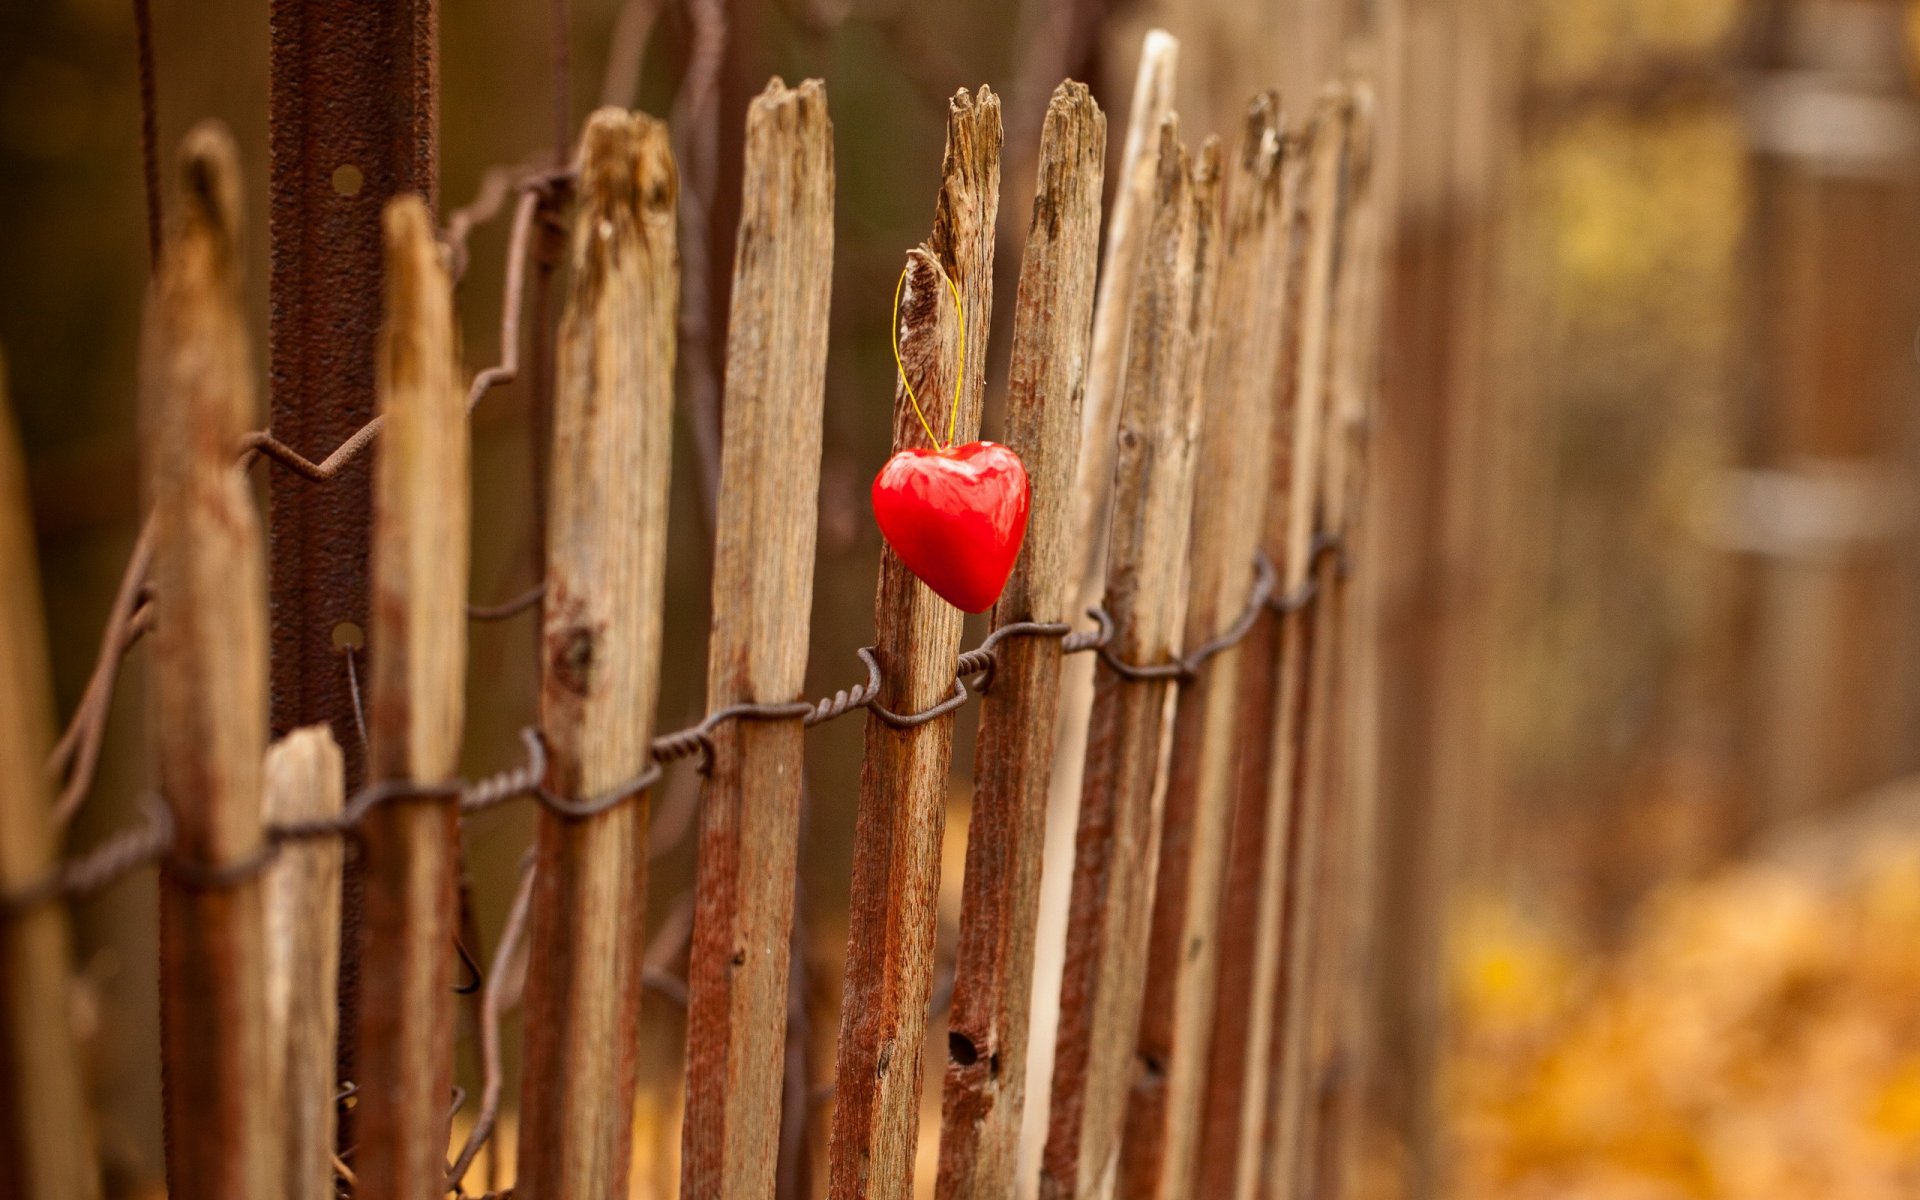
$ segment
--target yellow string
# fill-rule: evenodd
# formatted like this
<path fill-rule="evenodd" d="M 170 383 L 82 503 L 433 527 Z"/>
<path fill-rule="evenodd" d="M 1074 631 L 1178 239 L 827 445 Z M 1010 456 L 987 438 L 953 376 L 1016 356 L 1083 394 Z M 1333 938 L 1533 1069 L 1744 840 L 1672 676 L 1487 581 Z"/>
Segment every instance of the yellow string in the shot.
<path fill-rule="evenodd" d="M 957 417 L 964 376 L 966 336 L 966 325 L 964 309 L 957 287 L 949 276 L 943 275 L 955 302 L 959 328 L 958 347 L 958 363 L 946 447 L 942 446 L 925 415 L 905 371 L 899 340 L 900 321 L 899 314 L 900 301 L 909 268 L 903 267 L 894 295 L 891 343 L 900 380 L 907 393 L 916 415 L 931 444 L 937 449 L 951 449 L 957 429 Z"/>

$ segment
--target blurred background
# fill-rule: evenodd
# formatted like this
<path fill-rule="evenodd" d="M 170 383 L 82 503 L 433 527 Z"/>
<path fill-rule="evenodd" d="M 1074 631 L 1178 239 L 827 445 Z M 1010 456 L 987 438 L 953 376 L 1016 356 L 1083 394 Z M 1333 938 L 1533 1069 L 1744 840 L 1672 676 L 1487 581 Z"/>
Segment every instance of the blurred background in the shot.
<path fill-rule="evenodd" d="M 1188 140 L 1234 128 L 1248 94 L 1275 85 L 1296 115 L 1332 79 L 1370 80 L 1380 103 L 1379 189 L 1389 240 L 1367 561 L 1382 709 L 1368 762 L 1387 823 L 1366 1135 L 1348 1184 L 1355 1195 L 1484 1198 L 1885 1197 L 1920 1194 L 1920 792 L 1920 421 L 1920 108 L 1920 6 L 1899 0 L 1021 0 L 935 5 L 895 0 L 569 0 L 558 47 L 547 3 L 467 0 L 442 6 L 442 212 L 469 200 L 490 165 L 553 161 L 556 78 L 570 126 L 607 98 L 671 118 L 688 183 L 710 208 L 707 266 L 690 265 L 690 313 L 714 331 L 685 349 L 661 721 L 677 727 L 702 713 L 709 555 L 698 415 L 723 339 L 744 110 L 770 74 L 826 80 L 836 124 L 837 234 L 810 694 L 844 686 L 869 635 L 878 540 L 863 498 L 889 438 L 888 302 L 901 257 L 930 223 L 948 94 L 987 82 L 1007 103 L 998 294 L 1012 295 L 1046 96 L 1063 76 L 1090 83 L 1118 148 L 1141 34 L 1157 24 L 1181 38 L 1179 107 Z M 137 523 L 133 371 L 146 262 L 134 26 L 126 0 L 4 0 L 0 17 L 0 339 L 29 457 L 61 714 L 78 703 Z M 153 891 L 136 879 L 78 910 L 84 1021 L 114 1196 L 160 1194 Z M 250 0 L 153 0 L 160 146 L 211 115 L 236 131 L 251 183 L 249 297 L 265 361 L 267 18 Z M 801 903 L 804 1080 L 830 1081 L 860 730 L 843 721 L 812 733 Z M 497 390 L 476 414 L 473 597 L 483 604 L 525 589 L 536 548 L 527 388 Z M 535 701 L 533 625 L 474 625 L 466 769 L 506 766 Z M 636 1195 L 672 1195 L 682 1033 L 672 1001 L 649 993 Z M 130 822 L 147 779 L 139 651 L 119 688 L 97 786 L 69 834 L 79 848 Z M 695 776 L 678 771 L 657 797 L 650 919 L 662 973 L 683 967 Z M 504 809 L 470 823 L 467 850 L 479 943 L 497 939 L 532 816 Z M 496 362 L 505 227 L 479 229 L 459 299 L 469 369 Z M 963 724 L 956 755 L 942 963 L 949 957 L 965 829 L 971 730 Z M 997 430 L 1011 304 L 999 304 L 992 332 L 987 430 Z M 823 1157 L 801 1139 L 783 1160 L 782 1195 L 805 1195 Z"/>

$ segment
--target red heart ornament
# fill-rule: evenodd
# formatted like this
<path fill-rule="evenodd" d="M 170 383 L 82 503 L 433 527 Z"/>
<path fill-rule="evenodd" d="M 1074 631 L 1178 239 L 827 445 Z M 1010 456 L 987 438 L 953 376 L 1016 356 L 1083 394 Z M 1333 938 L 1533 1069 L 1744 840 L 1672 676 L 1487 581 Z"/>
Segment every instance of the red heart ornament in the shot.
<path fill-rule="evenodd" d="M 1006 446 L 984 440 L 944 449 L 907 449 L 894 454 L 879 472 L 872 486 L 872 501 L 880 531 L 905 565 L 937 594 L 966 612 L 983 612 L 993 605 L 1007 582 L 1023 541 L 1029 516 L 1030 490 L 1028 475 L 1018 455 Z"/>

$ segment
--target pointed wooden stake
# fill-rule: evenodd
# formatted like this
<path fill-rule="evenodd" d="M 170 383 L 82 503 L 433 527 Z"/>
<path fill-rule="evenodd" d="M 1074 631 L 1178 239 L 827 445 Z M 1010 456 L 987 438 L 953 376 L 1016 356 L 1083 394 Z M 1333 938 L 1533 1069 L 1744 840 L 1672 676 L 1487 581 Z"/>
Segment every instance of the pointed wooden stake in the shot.
<path fill-rule="evenodd" d="M 1313 700 L 1298 807 L 1300 840 L 1282 945 L 1287 956 L 1280 970 L 1285 989 L 1279 1000 L 1286 1040 L 1278 1056 L 1268 1129 L 1274 1132 L 1269 1171 L 1274 1181 L 1295 1180 L 1301 1189 L 1334 1164 L 1322 1156 L 1334 1149 L 1330 1108 L 1337 1092 L 1337 1025 L 1350 969 L 1348 917 L 1357 876 L 1350 856 L 1355 817 L 1346 783 L 1352 772 L 1342 753 L 1350 691 L 1358 682 L 1350 668 L 1352 645 L 1350 590 L 1336 556 L 1326 554 L 1314 566 L 1320 592 L 1308 686 Z M 1360 478 L 1356 453 L 1360 418 L 1345 380 L 1347 346 L 1361 317 L 1351 300 L 1359 279 L 1352 241 L 1359 210 L 1353 165 L 1363 133 L 1350 95 L 1341 91 L 1329 100 L 1339 155 L 1330 162 L 1338 187 L 1327 197 L 1331 267 L 1317 282 L 1325 288 L 1320 332 L 1326 349 L 1315 366 L 1325 392 L 1316 536 L 1346 536 Z"/>
<path fill-rule="evenodd" d="M 1081 416 L 1082 435 L 1072 498 L 1071 580 L 1076 598 L 1069 609 L 1076 621 L 1102 594 L 1119 391 L 1124 376 L 1127 334 L 1139 280 L 1138 261 L 1152 202 L 1161 123 L 1172 110 L 1179 42 L 1157 28 L 1145 34 L 1125 131 L 1124 154 L 1109 175 L 1115 187 L 1095 305 L 1086 395 Z M 1061 984 L 1074 854 L 1074 830 L 1085 764 L 1095 665 L 1089 656 L 1074 656 L 1064 663 L 1047 812 L 1038 915 L 1026 1089 L 1036 1103 L 1027 1104 L 1020 1135 L 1019 1170 L 1023 1178 L 1037 1173 L 1049 1124 L 1048 1103 L 1058 1032 L 1057 1000 Z"/>
<path fill-rule="evenodd" d="M 1142 993 L 1158 836 L 1157 803 L 1167 770 L 1164 749 L 1171 681 L 1128 681 L 1103 664 L 1097 671 L 1077 836 L 1056 1064 L 1040 1190 L 1042 1200 L 1111 1195 L 1114 1187 Z M 1196 315 L 1209 312 L 1218 251 L 1219 144 L 1210 140 L 1195 171 L 1179 139 L 1176 117 L 1161 124 L 1156 184 L 1129 339 L 1129 359 L 1120 418 L 1105 606 L 1116 626 L 1110 651 L 1126 663 L 1163 664 L 1180 652 L 1183 577 L 1191 516 L 1200 390 L 1194 375 L 1196 345 L 1206 328 Z"/>
<path fill-rule="evenodd" d="M 1221 927 L 1236 969 L 1220 974 L 1204 1121 L 1200 1193 L 1248 1200 L 1260 1195 L 1271 1168 L 1267 1158 L 1269 1109 L 1277 1094 L 1278 1060 L 1287 1044 L 1282 996 L 1286 956 L 1283 934 L 1297 877 L 1294 867 L 1302 837 L 1299 786 L 1312 709 L 1310 660 L 1317 635 L 1317 606 L 1286 613 L 1274 638 L 1250 642 L 1244 652 L 1251 690 L 1241 714 L 1242 741 L 1264 749 L 1243 762 L 1229 881 L 1234 894 Z M 1312 578 L 1326 427 L 1328 311 L 1337 253 L 1335 213 L 1344 136 L 1339 108 L 1322 104 L 1308 126 L 1297 159 L 1306 172 L 1300 183 L 1296 265 L 1289 271 L 1301 291 L 1288 327 L 1288 403 L 1280 418 L 1274 480 L 1262 542 L 1279 566 L 1281 593 L 1297 594 Z M 1265 663 L 1254 663 L 1253 653 L 1272 651 Z"/>
<path fill-rule="evenodd" d="M 1178 693 L 1138 1053 L 1141 1066 L 1129 1102 L 1120 1194 L 1133 1200 L 1179 1200 L 1193 1194 L 1193 1169 L 1212 1024 L 1219 910 L 1236 759 L 1243 753 L 1238 726 L 1241 650 L 1237 646 L 1213 658 L 1200 676 Z M 1203 423 L 1191 538 L 1185 644 L 1191 647 L 1229 627 L 1243 612 L 1267 502 L 1271 461 L 1266 453 L 1274 423 L 1285 310 L 1290 208 L 1278 98 L 1269 92 L 1254 100 L 1229 170 L 1220 278 L 1203 376 Z"/>
<path fill-rule="evenodd" d="M 804 683 L 813 585 L 833 238 L 834 156 L 825 90 L 817 80 L 789 89 L 776 78 L 748 109 L 744 181 L 730 324 L 708 678 L 708 711 L 743 702 L 786 703 L 797 699 Z M 703 789 L 689 982 L 686 1103 L 682 1160 L 682 1200 L 772 1195 L 778 1158 L 794 891 L 803 769 L 802 726 L 796 720 L 731 722 L 714 732 L 714 764 Z"/>
<path fill-rule="evenodd" d="M 940 848 L 947 799 L 952 735 L 950 715 L 900 730 L 869 714 L 856 821 L 850 923 L 829 1173 L 830 1200 L 903 1200 L 912 1193 L 923 1041 L 931 990 Z M 967 360 L 955 436 L 962 443 L 977 437 L 982 405 L 1002 133 L 999 98 L 984 86 L 976 97 L 962 89 L 950 103 L 947 148 L 932 234 L 926 246 L 911 252 L 900 336 L 908 372 L 933 400 L 927 415 L 938 429 L 948 416 L 958 329 L 946 281 L 956 284 L 965 307 Z M 876 650 L 884 677 L 877 703 L 897 714 L 922 713 L 951 695 L 963 617 L 914 577 L 889 550 L 883 556 L 876 600 Z M 925 446 L 924 434 L 903 389 L 896 389 L 894 447 Z"/>
<path fill-rule="evenodd" d="M 175 867 L 163 872 L 161 892 L 162 1054 L 170 1194 L 221 1200 L 246 1200 L 278 1192 L 280 1179 L 263 1005 L 264 951 L 260 880 L 246 875 L 262 853 L 261 775 L 266 743 L 265 563 L 260 526 L 246 481 L 235 464 L 235 449 L 258 416 L 240 292 L 240 171 L 231 139 L 220 126 L 202 125 L 189 134 L 182 147 L 184 182 L 143 327 L 141 410 L 146 446 L 146 491 L 154 522 L 152 700 L 161 790 L 175 820 Z M 241 874 L 237 882 L 218 879 L 223 870 Z"/>
<path fill-rule="evenodd" d="M 385 213 L 387 311 L 378 364 L 379 407 L 386 420 L 377 449 L 374 501 L 372 626 L 368 636 L 369 778 L 437 789 L 456 778 L 464 711 L 469 500 L 469 444 L 465 398 L 456 363 L 451 289 L 426 206 L 416 195 L 392 200 Z M 440 791 L 377 808 L 365 822 L 365 914 L 361 952 L 356 1170 L 359 1200 L 418 1200 L 443 1193 L 452 1095 L 458 798 Z"/>
<path fill-rule="evenodd" d="M 569 251 L 572 277 L 558 339 L 539 718 L 551 755 L 546 789 L 564 800 L 606 797 L 647 770 L 658 694 L 679 279 L 675 247 L 677 179 L 664 124 L 644 115 L 604 108 L 589 118 L 581 148 L 579 200 Z M 627 1195 L 643 956 L 648 800 L 644 790 L 577 821 L 543 811 L 540 818 L 528 971 L 526 1064 L 522 1090 L 518 1196 L 530 1200 Z"/>
<path fill-rule="evenodd" d="M 1051 772 L 1062 657 L 1059 640 L 1017 638 L 1002 644 L 991 690 L 983 697 L 949 1033 L 938 1194 L 944 1200 L 997 1200 L 1012 1193 L 1025 1091 L 1028 1023 L 1047 794 Z M 1006 438 L 1029 472 L 1033 505 L 1024 550 L 992 617 L 995 629 L 1015 622 L 1070 622 L 1076 581 L 1071 499 L 1079 446 L 1080 401 L 1087 375 L 1106 135 L 1106 119 L 1084 85 L 1064 82 L 1055 92 L 1043 126 L 1036 196 L 1016 304 Z"/>
<path fill-rule="evenodd" d="M 1179 40 L 1163 30 L 1153 28 L 1143 39 L 1099 280 L 1082 422 L 1082 440 L 1074 493 L 1075 569 L 1091 600 L 1097 597 L 1108 534 L 1108 508 L 1114 481 L 1115 435 L 1129 360 L 1129 342 L 1143 257 L 1147 252 L 1157 184 L 1159 133 L 1171 112 L 1179 54 Z"/>

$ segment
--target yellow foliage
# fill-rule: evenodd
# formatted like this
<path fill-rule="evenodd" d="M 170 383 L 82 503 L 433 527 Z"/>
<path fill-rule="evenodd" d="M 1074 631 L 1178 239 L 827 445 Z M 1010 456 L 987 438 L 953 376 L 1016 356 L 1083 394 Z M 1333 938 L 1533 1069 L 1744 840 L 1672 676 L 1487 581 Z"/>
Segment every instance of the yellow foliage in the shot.
<path fill-rule="evenodd" d="M 1835 880 L 1770 866 L 1749 866 L 1667 889 L 1647 902 L 1626 944 L 1585 970 L 1573 969 L 1574 947 L 1489 901 L 1471 904 L 1457 927 L 1453 985 L 1455 1027 L 1444 1085 L 1452 1146 L 1451 1194 L 1463 1200 L 1883 1200 L 1920 1194 L 1920 846 L 1876 847 Z"/>
<path fill-rule="evenodd" d="M 1563 129 L 1536 156 L 1531 169 L 1552 241 L 1550 262 L 1565 305 L 1642 303 L 1683 281 L 1720 279 L 1741 233 L 1745 188 L 1745 147 L 1738 123 L 1715 116 L 1687 117 L 1655 125 L 1603 115 L 1586 118 Z"/>
<path fill-rule="evenodd" d="M 1530 0 L 1529 17 L 1537 55 L 1531 64 L 1534 75 L 1546 82 L 1564 82 L 1591 77 L 1648 55 L 1676 56 L 1708 52 L 1727 35 L 1741 8 L 1740 0 Z"/>

